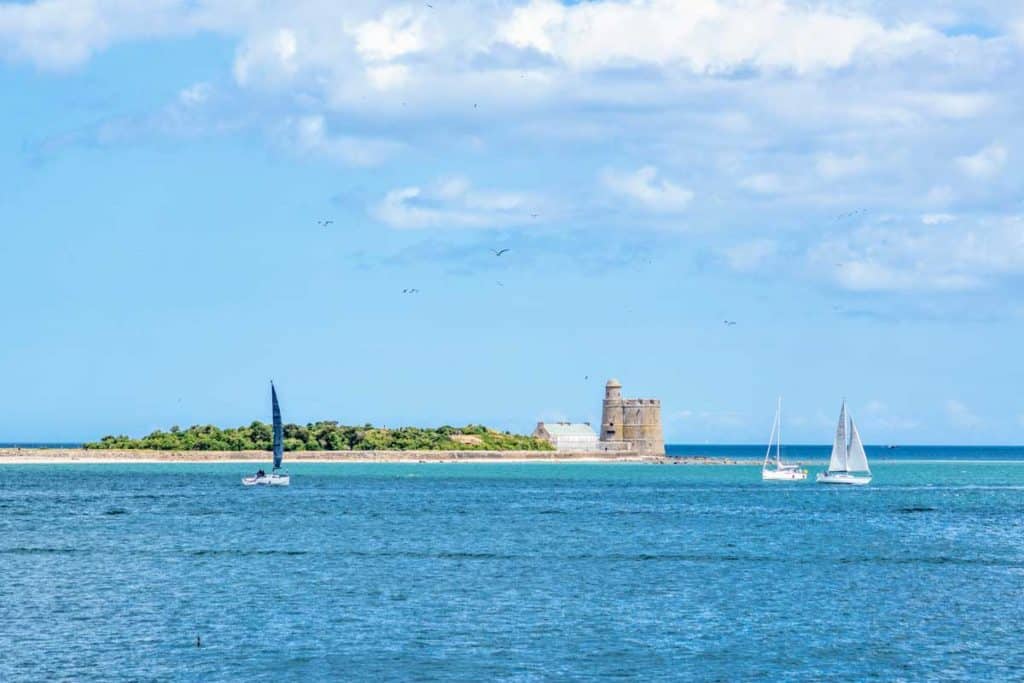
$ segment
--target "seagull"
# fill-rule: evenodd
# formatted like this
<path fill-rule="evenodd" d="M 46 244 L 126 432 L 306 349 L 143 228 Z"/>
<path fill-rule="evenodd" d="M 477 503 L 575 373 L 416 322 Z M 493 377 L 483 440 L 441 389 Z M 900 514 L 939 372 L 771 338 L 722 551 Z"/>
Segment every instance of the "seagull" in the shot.
<path fill-rule="evenodd" d="M 500 287 L 504 287 L 504 285 L 501 281 L 497 281 L 497 285 Z"/>
<path fill-rule="evenodd" d="M 491 251 L 495 254 L 495 256 L 499 257 L 510 250 L 509 248 L 503 248 L 499 250 L 492 249 Z"/>
<path fill-rule="evenodd" d="M 321 220 L 317 222 L 321 227 L 326 227 L 330 225 L 335 221 L 332 220 Z"/>
<path fill-rule="evenodd" d="M 404 294 L 414 294 L 419 293 L 420 290 L 413 288 L 407 288 L 409 289 L 404 289 L 402 290 Z"/>
<path fill-rule="evenodd" d="M 536 218 L 540 215 L 536 213 L 532 213 L 530 214 L 531 218 Z"/>
<path fill-rule="evenodd" d="M 735 321 L 725 320 L 722 322 L 727 326 L 735 326 L 737 323 Z"/>

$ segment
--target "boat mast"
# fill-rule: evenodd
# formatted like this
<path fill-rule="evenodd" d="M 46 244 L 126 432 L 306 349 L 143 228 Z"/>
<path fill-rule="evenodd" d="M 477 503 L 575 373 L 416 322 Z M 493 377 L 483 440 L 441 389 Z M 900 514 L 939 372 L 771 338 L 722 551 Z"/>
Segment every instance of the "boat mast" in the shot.
<path fill-rule="evenodd" d="M 777 421 L 778 427 L 777 432 L 776 455 L 776 462 L 777 468 L 781 466 L 781 396 L 778 397 L 777 412 Z"/>
<path fill-rule="evenodd" d="M 771 457 L 772 447 L 775 440 L 776 434 L 779 427 L 779 414 L 777 409 L 777 411 L 769 439 L 765 457 L 762 467 L 763 470 L 767 470 Z"/>

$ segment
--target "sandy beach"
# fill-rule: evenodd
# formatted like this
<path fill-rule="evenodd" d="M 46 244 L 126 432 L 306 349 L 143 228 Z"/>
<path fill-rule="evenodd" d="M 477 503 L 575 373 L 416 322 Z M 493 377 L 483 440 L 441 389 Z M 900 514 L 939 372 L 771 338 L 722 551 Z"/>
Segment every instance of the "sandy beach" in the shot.
<path fill-rule="evenodd" d="M 563 453 L 548 451 L 299 451 L 287 453 L 287 462 L 384 463 L 518 463 L 538 462 L 559 463 L 636 463 L 659 464 L 756 464 L 752 461 L 702 457 L 670 457 L 620 453 L 587 452 L 583 453 Z M 0 464 L 121 463 L 204 463 L 209 462 L 242 463 L 265 462 L 270 461 L 271 453 L 262 451 L 174 451 L 122 450 L 3 448 L 0 452 Z"/>

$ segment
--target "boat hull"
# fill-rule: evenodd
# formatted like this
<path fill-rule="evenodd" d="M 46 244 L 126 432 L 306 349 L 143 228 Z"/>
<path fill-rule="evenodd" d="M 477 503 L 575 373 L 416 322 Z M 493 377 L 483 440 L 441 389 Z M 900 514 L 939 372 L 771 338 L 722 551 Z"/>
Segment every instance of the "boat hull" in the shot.
<path fill-rule="evenodd" d="M 818 474 L 816 478 L 817 483 L 843 485 L 848 485 L 861 486 L 869 484 L 872 479 L 871 475 L 856 475 L 844 472 L 824 472 Z"/>
<path fill-rule="evenodd" d="M 244 486 L 286 486 L 290 485 L 290 476 L 287 474 L 272 474 L 274 473 L 261 476 L 253 476 L 241 478 Z"/>
<path fill-rule="evenodd" d="M 803 469 L 795 469 L 770 470 L 766 469 L 762 469 L 762 479 L 765 481 L 798 481 L 805 480 L 808 475 L 807 471 Z"/>

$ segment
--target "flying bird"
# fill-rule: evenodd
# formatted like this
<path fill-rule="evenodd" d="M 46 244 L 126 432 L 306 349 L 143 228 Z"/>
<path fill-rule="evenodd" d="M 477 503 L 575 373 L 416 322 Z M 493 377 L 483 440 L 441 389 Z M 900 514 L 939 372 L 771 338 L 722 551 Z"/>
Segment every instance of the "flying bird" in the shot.
<path fill-rule="evenodd" d="M 492 249 L 491 251 L 495 254 L 495 256 L 499 257 L 510 250 L 509 248 L 503 248 L 499 250 Z"/>
<path fill-rule="evenodd" d="M 420 292 L 421 291 L 415 288 L 409 288 L 407 289 L 403 289 L 403 294 L 415 294 Z"/>
<path fill-rule="evenodd" d="M 321 227 L 326 227 L 330 225 L 335 221 L 331 220 L 320 220 L 319 222 L 318 220 L 318 225 L 323 226 Z"/>
<path fill-rule="evenodd" d="M 725 320 L 724 319 L 723 324 L 727 326 L 735 326 L 737 323 L 735 321 Z"/>

